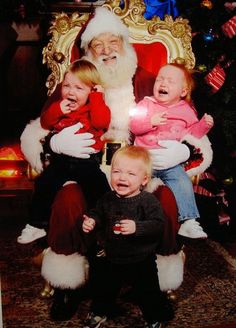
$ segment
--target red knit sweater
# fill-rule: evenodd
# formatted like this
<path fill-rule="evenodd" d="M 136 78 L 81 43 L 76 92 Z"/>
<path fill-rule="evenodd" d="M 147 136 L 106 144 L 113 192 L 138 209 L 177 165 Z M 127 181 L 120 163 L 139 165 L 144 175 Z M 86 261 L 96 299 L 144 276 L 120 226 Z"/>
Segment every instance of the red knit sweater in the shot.
<path fill-rule="evenodd" d="M 109 108 L 105 103 L 103 98 L 103 94 L 99 92 L 92 92 L 89 96 L 89 100 L 87 104 L 68 114 L 63 114 L 61 110 L 60 104 L 61 100 L 53 103 L 49 106 L 47 110 L 43 111 L 40 118 L 41 124 L 43 128 L 53 131 L 58 132 L 65 128 L 73 125 L 79 122 L 83 124 L 83 128 L 79 129 L 76 133 L 89 132 L 94 135 L 95 144 L 91 146 L 98 151 L 102 150 L 104 143 L 101 139 L 101 137 L 108 128 L 110 123 L 110 112 Z"/>

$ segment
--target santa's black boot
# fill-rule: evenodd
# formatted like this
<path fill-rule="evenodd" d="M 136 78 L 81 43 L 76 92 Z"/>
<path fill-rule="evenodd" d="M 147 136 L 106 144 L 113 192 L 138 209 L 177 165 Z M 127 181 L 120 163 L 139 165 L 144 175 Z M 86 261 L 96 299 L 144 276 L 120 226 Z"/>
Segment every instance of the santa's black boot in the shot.
<path fill-rule="evenodd" d="M 66 289 L 62 289 L 56 288 L 53 297 L 53 303 L 50 310 L 50 318 L 56 321 L 64 321 L 69 320 L 73 317 L 77 310 L 78 306 L 79 299 L 78 298 L 78 290 Z"/>
<path fill-rule="evenodd" d="M 43 259 L 41 273 L 44 278 L 51 283 L 52 286 L 56 288 L 53 297 L 53 303 L 50 310 L 50 315 L 53 320 L 60 321 L 70 320 L 77 311 L 78 305 L 81 300 L 81 290 L 86 284 L 87 279 L 88 275 L 88 262 L 85 256 L 83 256 L 77 252 L 69 255 L 59 254 L 55 253 L 50 247 Z M 64 285 L 66 288 L 62 289 Z"/>

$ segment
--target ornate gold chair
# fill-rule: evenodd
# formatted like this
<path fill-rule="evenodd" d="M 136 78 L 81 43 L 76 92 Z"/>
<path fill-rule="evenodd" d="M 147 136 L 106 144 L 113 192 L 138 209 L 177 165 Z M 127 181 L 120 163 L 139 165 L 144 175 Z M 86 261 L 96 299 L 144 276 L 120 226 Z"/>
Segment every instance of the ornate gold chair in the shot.
<path fill-rule="evenodd" d="M 140 0 L 134 0 L 126 1 L 123 10 L 119 6 L 119 1 L 109 0 L 104 3 L 103 7 L 106 7 L 117 15 L 125 24 L 128 28 L 130 33 L 130 41 L 134 46 L 138 56 L 139 65 L 149 72 L 154 76 L 162 63 L 171 62 L 178 58 L 184 60 L 188 68 L 193 68 L 195 64 L 195 58 L 191 46 L 191 29 L 187 20 L 180 17 L 174 20 L 171 16 L 166 16 L 164 21 L 155 16 L 152 20 L 146 20 L 142 15 L 145 10 L 145 4 Z M 51 38 L 48 44 L 43 50 L 43 61 L 51 71 L 46 83 L 48 90 L 48 95 L 52 94 L 58 84 L 62 81 L 63 75 L 67 67 L 76 57 L 74 50 L 74 44 L 81 29 L 86 23 L 89 17 L 89 13 L 83 13 L 75 12 L 70 15 L 63 13 L 56 13 L 49 29 Z"/>

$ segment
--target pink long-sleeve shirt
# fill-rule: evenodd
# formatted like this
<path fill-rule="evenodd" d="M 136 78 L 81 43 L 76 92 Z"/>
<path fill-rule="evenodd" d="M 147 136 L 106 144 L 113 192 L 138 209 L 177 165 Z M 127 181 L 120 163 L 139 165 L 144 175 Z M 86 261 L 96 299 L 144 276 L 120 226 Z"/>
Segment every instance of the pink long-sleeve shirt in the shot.
<path fill-rule="evenodd" d="M 162 140 L 174 140 L 181 141 L 186 134 L 190 134 L 198 138 L 200 138 L 207 134 L 210 128 L 206 123 L 204 117 L 199 121 L 197 117 L 196 112 L 186 101 L 182 100 L 176 104 L 168 106 L 158 103 L 154 97 L 146 97 L 141 101 L 139 102 L 130 117 L 130 129 L 135 137 L 135 145 L 142 146 L 148 148 L 160 148 L 158 142 Z M 168 120 L 164 125 L 152 126 L 151 119 L 153 115 L 162 112 L 166 112 L 165 116 Z"/>

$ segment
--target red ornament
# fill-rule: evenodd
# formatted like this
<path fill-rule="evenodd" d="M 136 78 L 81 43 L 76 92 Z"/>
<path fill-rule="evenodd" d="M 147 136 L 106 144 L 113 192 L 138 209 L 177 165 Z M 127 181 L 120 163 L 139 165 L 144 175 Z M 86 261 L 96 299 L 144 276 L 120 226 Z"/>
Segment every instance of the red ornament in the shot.
<path fill-rule="evenodd" d="M 222 86 L 224 83 L 226 75 L 224 70 L 218 63 L 212 70 L 212 71 L 208 73 L 208 74 L 205 78 L 208 84 L 212 86 L 212 89 L 214 93 L 218 91 Z"/>
<path fill-rule="evenodd" d="M 227 37 L 232 38 L 236 33 L 236 16 L 233 16 L 232 18 L 227 21 L 227 22 L 222 25 L 222 27 L 221 27 L 223 32 Z"/>
<path fill-rule="evenodd" d="M 23 19 L 27 18 L 26 17 L 26 9 L 24 4 L 20 4 L 17 11 L 18 11 L 19 16 Z"/>
<path fill-rule="evenodd" d="M 114 234 L 120 234 L 121 232 L 121 226 L 119 220 L 118 223 L 117 221 L 113 227 L 113 230 Z"/>
<path fill-rule="evenodd" d="M 235 9 L 236 7 L 236 2 L 226 2 L 224 5 L 225 8 L 229 11 L 231 11 Z"/>

